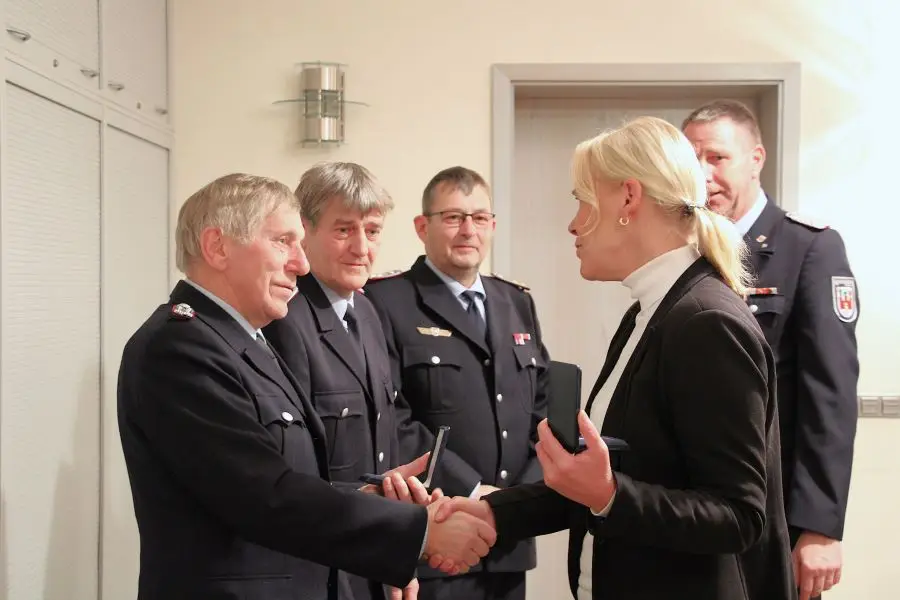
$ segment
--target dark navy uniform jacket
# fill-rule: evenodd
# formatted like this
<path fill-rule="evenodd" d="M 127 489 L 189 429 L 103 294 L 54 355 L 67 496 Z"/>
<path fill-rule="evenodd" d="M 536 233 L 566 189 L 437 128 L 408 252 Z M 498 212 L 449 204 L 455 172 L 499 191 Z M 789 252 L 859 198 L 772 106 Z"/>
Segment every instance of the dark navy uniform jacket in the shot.
<path fill-rule="evenodd" d="M 787 517 L 794 539 L 803 530 L 814 531 L 835 539 L 842 539 L 847 505 L 858 410 L 857 391 L 859 368 L 855 330 L 859 314 L 859 295 L 841 236 L 833 229 L 785 212 L 770 200 L 746 236 L 756 280 L 747 301 L 775 354 L 777 361 L 777 387 L 780 417 L 784 486 Z"/>
<path fill-rule="evenodd" d="M 353 306 L 358 325 L 359 339 L 357 343 L 342 322 L 320 283 L 311 274 L 297 279 L 297 294 L 290 300 L 288 315 L 267 325 L 263 330 L 265 337 L 286 363 L 325 426 L 329 470 L 332 480 L 359 485 L 359 476 L 365 473 L 382 473 L 401 464 L 394 407 L 397 393 L 391 379 L 390 362 L 380 321 L 374 308 L 362 293 L 354 293 Z M 353 600 L 381 599 L 383 595 L 381 587 L 352 576 Z"/>
<path fill-rule="evenodd" d="M 425 508 L 333 486 L 329 479 L 325 429 L 312 404 L 274 352 L 254 340 L 243 326 L 203 292 L 182 281 L 171 294 L 170 302 L 159 307 L 126 344 L 120 368 L 118 390 L 118 422 L 140 536 L 139 600 L 334 600 L 346 584 L 345 571 L 402 588 L 414 575 L 427 525 Z"/>
<path fill-rule="evenodd" d="M 481 335 L 449 288 L 420 257 L 410 270 L 397 275 L 372 278 L 363 290 L 379 311 L 392 361 L 394 382 L 402 389 L 397 403 L 401 448 L 408 458 L 427 450 L 439 425 L 450 425 L 448 452 L 436 482 L 448 495 L 468 495 L 479 482 L 502 488 L 541 480 L 542 472 L 534 450 L 537 425 L 546 415 L 549 356 L 544 345 L 533 299 L 524 286 L 495 277 L 481 276 L 486 293 L 487 335 Z M 474 570 L 516 572 L 532 568 L 537 564 L 534 540 L 496 546 Z M 435 571 L 420 567 L 419 578 L 441 576 Z"/>

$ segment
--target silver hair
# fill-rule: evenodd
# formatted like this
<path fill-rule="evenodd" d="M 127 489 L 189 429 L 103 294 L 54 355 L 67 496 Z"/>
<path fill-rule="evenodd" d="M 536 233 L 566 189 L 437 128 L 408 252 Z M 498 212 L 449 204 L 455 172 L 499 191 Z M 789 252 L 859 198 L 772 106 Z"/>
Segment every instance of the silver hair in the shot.
<path fill-rule="evenodd" d="M 240 173 L 233 173 L 219 178 L 209 183 L 189 197 L 180 208 L 175 232 L 176 244 L 176 266 L 184 273 L 192 262 L 201 256 L 200 237 L 203 230 L 210 227 L 221 229 L 224 235 L 245 243 L 251 240 L 267 217 L 284 204 L 289 204 L 297 208 L 297 200 L 286 185 L 270 178 Z"/>
<path fill-rule="evenodd" d="M 394 202 L 390 195 L 369 170 L 359 164 L 348 162 L 322 162 L 304 172 L 294 193 L 299 203 L 302 217 L 314 227 L 330 201 L 338 197 L 345 207 L 357 210 L 364 214 L 374 210 L 378 211 L 385 215 L 394 208 Z"/>

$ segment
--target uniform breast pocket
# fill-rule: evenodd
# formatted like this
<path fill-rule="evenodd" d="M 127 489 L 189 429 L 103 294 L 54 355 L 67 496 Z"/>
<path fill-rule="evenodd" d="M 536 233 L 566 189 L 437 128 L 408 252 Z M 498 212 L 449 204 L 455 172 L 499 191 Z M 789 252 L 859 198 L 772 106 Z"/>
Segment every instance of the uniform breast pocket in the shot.
<path fill-rule="evenodd" d="M 380 410 L 377 416 L 378 428 L 389 427 L 392 429 L 395 425 L 395 405 L 398 393 L 392 382 L 386 379 L 383 383 L 385 391 L 385 396 L 387 400 L 384 410 Z"/>
<path fill-rule="evenodd" d="M 775 344 L 777 340 L 774 339 L 775 330 L 781 326 L 783 319 L 783 315 L 786 309 L 786 299 L 784 295 L 778 294 L 770 295 L 753 295 L 749 296 L 747 303 L 750 310 L 754 315 L 763 331 L 767 339 L 770 344 Z"/>
<path fill-rule="evenodd" d="M 315 468 L 315 460 L 309 458 L 316 456 L 311 436 L 305 424 L 299 409 L 282 394 L 256 393 L 255 397 L 261 424 L 266 428 L 276 441 L 281 453 L 292 468 L 302 472 L 307 472 L 306 465 L 311 465 Z M 317 473 L 315 469 L 311 472 Z"/>
<path fill-rule="evenodd" d="M 436 348 L 421 346 L 406 346 L 403 350 L 404 381 L 411 384 L 408 389 L 405 383 L 404 392 L 407 402 L 423 407 L 425 411 L 432 414 L 454 412 L 460 409 L 458 400 L 452 391 L 462 388 L 462 358 L 453 346 L 447 344 Z"/>
<path fill-rule="evenodd" d="M 332 473 L 352 469 L 358 465 L 367 451 L 366 442 L 368 438 L 366 428 L 366 402 L 362 390 L 349 390 L 347 391 L 325 391 L 313 393 L 313 400 L 316 410 L 323 422 L 326 432 L 329 466 Z"/>
<path fill-rule="evenodd" d="M 520 383 L 521 393 L 519 394 L 522 407 L 526 412 L 531 413 L 534 408 L 534 402 L 537 391 L 537 380 L 538 374 L 548 367 L 535 346 L 530 345 L 514 346 L 513 350 L 516 360 L 518 378 Z"/>

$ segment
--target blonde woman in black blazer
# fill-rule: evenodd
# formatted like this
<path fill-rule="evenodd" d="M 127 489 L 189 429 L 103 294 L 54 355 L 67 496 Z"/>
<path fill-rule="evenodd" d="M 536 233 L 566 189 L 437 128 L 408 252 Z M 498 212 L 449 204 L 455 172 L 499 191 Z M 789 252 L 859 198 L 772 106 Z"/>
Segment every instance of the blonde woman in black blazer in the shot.
<path fill-rule="evenodd" d="M 789 541 L 783 508 L 773 354 L 742 298 L 747 282 L 743 242 L 732 225 L 706 207 L 705 176 L 691 146 L 677 128 L 658 118 L 643 117 L 580 144 L 574 154 L 574 181 L 578 210 L 570 225 L 583 278 L 594 281 L 620 281 L 631 290 L 635 303 L 621 322 L 579 423 L 588 449 L 576 455 L 565 452 L 543 421 L 539 429 L 538 455 L 544 471 L 544 482 L 501 490 L 478 501 L 459 498 L 448 501 L 442 513 L 463 509 L 496 524 L 499 542 L 569 529 L 569 584 L 576 600 L 784 600 L 796 597 L 791 570 Z M 614 471 L 600 433 L 626 440 L 630 446 Z"/>

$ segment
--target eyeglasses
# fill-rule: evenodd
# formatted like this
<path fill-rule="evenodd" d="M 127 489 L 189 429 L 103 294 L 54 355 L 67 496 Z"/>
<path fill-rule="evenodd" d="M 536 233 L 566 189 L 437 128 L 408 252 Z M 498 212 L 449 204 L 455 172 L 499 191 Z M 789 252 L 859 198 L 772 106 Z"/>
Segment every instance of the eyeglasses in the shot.
<path fill-rule="evenodd" d="M 443 224 L 450 227 L 458 227 L 462 225 L 468 217 L 471 217 L 474 225 L 478 228 L 484 228 L 490 225 L 495 218 L 495 214 L 489 212 L 481 211 L 473 213 L 468 213 L 457 210 L 446 210 L 429 213 L 425 213 L 425 217 L 439 216 Z"/>

